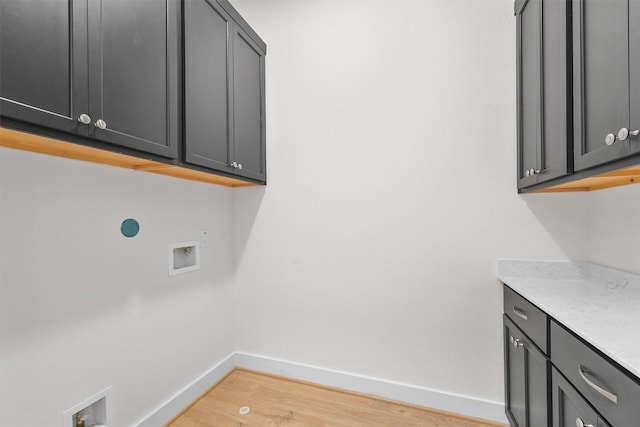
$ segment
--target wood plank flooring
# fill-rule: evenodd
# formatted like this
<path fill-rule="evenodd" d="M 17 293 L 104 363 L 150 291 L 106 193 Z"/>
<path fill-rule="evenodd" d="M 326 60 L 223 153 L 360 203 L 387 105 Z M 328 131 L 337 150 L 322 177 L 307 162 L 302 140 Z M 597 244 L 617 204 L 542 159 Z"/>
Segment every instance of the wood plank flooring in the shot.
<path fill-rule="evenodd" d="M 338 426 L 343 427 L 398 426 L 419 427 L 508 427 L 501 424 L 469 418 L 351 392 L 241 369 L 233 371 L 165 427 L 218 427 L 306 426 L 321 427 Z M 238 412 L 243 405 L 249 407 L 249 414 L 242 415 Z"/>

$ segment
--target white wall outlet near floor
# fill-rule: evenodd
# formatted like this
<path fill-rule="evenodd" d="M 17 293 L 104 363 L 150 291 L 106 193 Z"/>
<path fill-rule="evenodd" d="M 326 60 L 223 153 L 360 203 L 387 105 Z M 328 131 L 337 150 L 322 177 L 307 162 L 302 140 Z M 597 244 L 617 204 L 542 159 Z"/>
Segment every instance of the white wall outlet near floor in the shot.
<path fill-rule="evenodd" d="M 75 427 L 80 419 L 84 420 L 86 426 L 100 425 L 105 427 L 108 425 L 107 418 L 107 414 L 110 413 L 109 406 L 110 402 L 108 398 L 112 387 L 108 387 L 91 397 L 69 409 L 63 413 L 63 427 Z"/>
<path fill-rule="evenodd" d="M 178 243 L 169 245 L 169 276 L 172 276 L 198 270 L 200 269 L 200 241 L 193 241 L 189 242 Z"/>

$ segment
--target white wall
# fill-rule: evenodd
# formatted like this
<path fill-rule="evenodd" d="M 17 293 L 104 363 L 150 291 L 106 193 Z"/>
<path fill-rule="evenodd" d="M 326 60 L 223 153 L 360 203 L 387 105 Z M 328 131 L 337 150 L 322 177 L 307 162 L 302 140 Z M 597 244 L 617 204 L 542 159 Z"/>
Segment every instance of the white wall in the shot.
<path fill-rule="evenodd" d="M 635 184 L 626 186 L 592 192 L 589 196 L 589 235 L 590 239 L 589 246 L 589 261 L 622 270 L 640 274 L 640 185 Z"/>
<path fill-rule="evenodd" d="M 62 426 L 62 412 L 108 386 L 113 386 L 109 426 L 131 426 L 171 396 L 234 350 L 232 305 L 233 259 L 233 238 L 232 189 L 128 170 L 0 148 L 0 425 L 17 427 Z M 168 244 L 197 239 L 203 229 L 209 230 L 209 246 L 202 249 L 201 271 L 168 278 Z M 140 235 L 129 240 L 120 234 L 120 223 L 131 216 L 141 223 Z"/>
<path fill-rule="evenodd" d="M 234 4 L 267 43 L 267 114 L 269 185 L 265 188 L 248 188 L 236 192 L 236 321 L 240 351 L 395 381 L 496 402 L 503 402 L 501 325 L 502 299 L 495 268 L 497 258 L 586 259 L 588 250 L 586 194 L 517 195 L 515 188 L 515 21 L 512 0 L 490 1 L 409 0 L 396 4 L 379 0 L 239 0 Z"/>
<path fill-rule="evenodd" d="M 511 0 L 478 1 L 410 0 L 395 4 L 379 0 L 239 0 L 234 4 L 268 43 L 267 69 L 268 187 L 231 189 L 0 148 L 0 426 L 60 425 L 62 411 L 112 384 L 113 426 L 134 424 L 234 350 L 430 388 L 496 402 L 502 402 L 501 291 L 495 276 L 496 258 L 585 259 L 639 273 L 638 186 L 587 194 L 517 195 L 515 191 L 515 25 Z M 167 244 L 197 238 L 202 228 L 210 232 L 210 246 L 204 250 L 202 271 L 168 279 L 166 271 Z M 129 240 L 118 234 L 121 221 L 131 216 L 141 221 L 140 236 Z"/>

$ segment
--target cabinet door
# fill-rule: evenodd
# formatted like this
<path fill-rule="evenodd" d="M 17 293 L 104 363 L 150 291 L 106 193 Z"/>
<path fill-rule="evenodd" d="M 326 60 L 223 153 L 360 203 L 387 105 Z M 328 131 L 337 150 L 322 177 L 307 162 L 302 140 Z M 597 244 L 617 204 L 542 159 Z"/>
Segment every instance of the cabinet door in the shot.
<path fill-rule="evenodd" d="M 629 22 L 633 23 L 629 29 L 630 33 L 629 40 L 630 70 L 630 125 L 629 129 L 633 131 L 640 130 L 640 26 L 636 24 L 640 21 L 640 0 L 630 0 L 629 5 Z M 640 152 L 640 135 L 630 138 L 630 143 L 631 151 L 635 153 Z"/>
<path fill-rule="evenodd" d="M 231 73 L 231 59 L 230 44 L 228 36 L 231 32 L 231 19 L 215 1 L 197 0 L 186 0 L 184 4 L 185 24 L 184 28 L 185 62 L 185 162 L 222 171 L 232 172 L 229 159 L 231 136 L 231 126 L 229 82 Z"/>
<path fill-rule="evenodd" d="M 552 378 L 553 423 L 553 427 L 573 427 L 581 424 L 586 426 L 590 425 L 594 427 L 610 427 L 587 402 L 557 370 L 553 367 Z"/>
<path fill-rule="evenodd" d="M 89 88 L 90 114 L 93 121 L 90 127 L 90 135 L 99 140 L 171 158 L 176 158 L 178 139 L 178 75 L 179 65 L 177 51 L 179 18 L 176 0 L 105 0 L 93 1 L 89 1 Z M 98 120 L 102 120 L 106 128 L 100 129 Z"/>
<path fill-rule="evenodd" d="M 232 100 L 233 122 L 233 152 L 232 161 L 242 166 L 235 170 L 235 174 L 262 181 L 266 181 L 265 160 L 265 72 L 264 53 L 260 49 L 240 27 L 233 24 L 233 71 Z"/>
<path fill-rule="evenodd" d="M 3 116 L 68 132 L 86 134 L 88 127 L 78 122 L 79 115 L 87 112 L 87 56 L 86 1 L 56 0 L 0 0 L 0 111 Z"/>
<path fill-rule="evenodd" d="M 569 96 L 569 81 L 568 69 L 570 48 L 568 48 L 569 14 L 570 3 L 562 0 L 543 0 L 542 6 L 542 134 L 539 160 L 538 165 L 540 172 L 537 176 L 538 183 L 562 176 L 572 171 L 568 162 L 571 152 L 572 143 L 570 139 L 571 107 Z"/>
<path fill-rule="evenodd" d="M 541 0 L 529 0 L 516 3 L 517 75 L 518 84 L 517 93 L 518 121 L 517 125 L 518 131 L 517 137 L 518 143 L 518 188 L 523 188 L 535 184 L 537 180 L 535 175 L 530 175 L 529 170 L 538 170 L 539 149 L 541 145 L 541 45 Z"/>
<path fill-rule="evenodd" d="M 617 134 L 619 129 L 629 126 L 629 38 L 628 1 L 577 0 L 573 2 L 573 36 L 574 152 L 574 164 L 577 171 L 621 158 L 629 154 L 629 143 L 617 141 L 611 145 L 604 143 L 608 134 Z"/>
<path fill-rule="evenodd" d="M 568 17 L 568 2 L 556 0 L 520 0 L 516 5 L 517 22 L 518 78 L 518 145 L 519 149 L 518 180 L 518 187 L 522 188 L 565 175 L 571 171 L 568 160 L 571 144 L 568 125 L 570 118 L 567 112 L 572 110 L 568 102 L 568 63 L 567 34 L 569 26 Z"/>
<path fill-rule="evenodd" d="M 505 388 L 505 403 L 506 413 L 512 427 L 548 427 L 549 423 L 548 379 L 549 373 L 549 361 L 545 356 L 505 315 L 504 320 Z"/>

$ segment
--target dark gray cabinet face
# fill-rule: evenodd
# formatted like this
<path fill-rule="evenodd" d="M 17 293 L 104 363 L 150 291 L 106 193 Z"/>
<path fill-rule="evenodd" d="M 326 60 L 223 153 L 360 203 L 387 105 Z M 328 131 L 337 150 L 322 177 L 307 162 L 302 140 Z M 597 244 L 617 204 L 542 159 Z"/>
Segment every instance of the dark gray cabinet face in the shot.
<path fill-rule="evenodd" d="M 541 136 L 540 132 L 541 110 L 540 37 L 540 22 L 541 0 L 529 0 L 517 16 L 517 37 L 518 107 L 518 187 L 522 188 L 537 183 L 536 177 L 524 172 L 533 169 L 538 169 L 538 152 Z"/>
<path fill-rule="evenodd" d="M 567 55 L 568 4 L 564 1 L 550 0 L 530 0 L 517 6 L 518 133 L 518 187 L 522 188 L 565 175 L 569 172 L 568 154 L 571 144 L 568 125 L 569 119 Z"/>
<path fill-rule="evenodd" d="M 265 160 L 264 104 L 264 55 L 253 41 L 238 26 L 234 25 L 233 50 L 234 54 L 233 67 L 233 90 L 233 160 L 242 165 L 242 169 L 236 171 L 237 174 L 264 181 L 265 175 Z"/>
<path fill-rule="evenodd" d="M 89 2 L 89 86 L 90 114 L 94 123 L 99 119 L 105 121 L 106 129 L 100 129 L 93 124 L 89 128 L 93 137 L 100 140 L 172 158 L 177 154 L 178 63 L 177 52 L 178 24 L 177 5 L 174 0 L 104 0 L 97 2 Z"/>
<path fill-rule="evenodd" d="M 64 131 L 106 142 L 170 158 L 176 158 L 178 139 L 178 78 L 179 64 L 177 55 L 179 19 L 176 0 L 157 1 L 153 0 L 104 0 L 98 1 L 74 0 L 1 0 L 0 4 L 1 58 L 0 88 L 2 115 L 32 124 Z M 89 123 L 83 124 L 77 120 L 84 114 Z M 98 120 L 104 121 L 105 129 L 96 128 Z"/>
<path fill-rule="evenodd" d="M 86 2 L 65 0 L 1 0 L 0 5 L 0 109 L 4 116 L 68 132 L 86 133 L 86 127 L 76 120 L 80 114 L 88 112 L 86 87 L 87 63 Z"/>
<path fill-rule="evenodd" d="M 640 130 L 640 26 L 636 24 L 640 21 L 640 0 L 631 0 L 629 3 L 629 22 L 633 23 L 629 28 L 629 49 L 630 71 L 630 129 L 633 131 Z M 631 138 L 629 143 L 632 152 L 636 153 L 640 152 L 640 135 Z"/>
<path fill-rule="evenodd" d="M 549 363 L 546 357 L 508 317 L 504 314 L 505 394 L 505 405 L 507 416 L 513 427 L 548 427 L 549 417 L 548 386 L 548 377 Z"/>
<path fill-rule="evenodd" d="M 212 0 L 186 0 L 184 4 L 185 22 L 184 38 L 185 48 L 185 141 L 184 162 L 260 181 L 265 182 L 264 65 L 264 52 L 229 15 L 220 4 Z"/>
<path fill-rule="evenodd" d="M 574 162 L 576 170 L 584 169 L 623 157 L 629 154 L 629 143 L 618 141 L 612 145 L 606 145 L 605 140 L 608 134 L 617 135 L 620 128 L 629 127 L 629 32 L 628 1 L 579 0 L 573 2 L 573 82 L 574 104 Z"/>
<path fill-rule="evenodd" d="M 184 31 L 185 55 L 185 161 L 196 165 L 231 172 L 229 154 L 231 138 L 230 131 L 230 103 L 229 82 L 231 73 L 229 37 L 231 24 L 229 16 L 214 2 L 210 3 L 204 0 L 188 0 L 184 2 L 185 24 Z"/>
<path fill-rule="evenodd" d="M 542 88 L 542 135 L 540 161 L 541 173 L 538 177 L 538 182 L 542 182 L 568 173 L 568 158 L 572 144 L 570 140 L 569 128 L 571 107 L 568 93 L 569 79 L 567 66 L 569 50 L 567 44 L 568 21 L 569 17 L 568 10 L 569 5 L 566 1 L 550 0 L 543 0 L 542 5 Z"/>
<path fill-rule="evenodd" d="M 571 427 L 576 426 L 578 418 L 585 425 L 591 425 L 595 427 L 610 427 L 583 398 L 557 370 L 553 367 L 552 375 L 553 427 Z"/>

